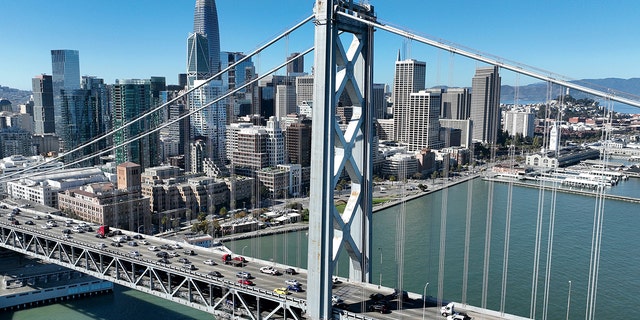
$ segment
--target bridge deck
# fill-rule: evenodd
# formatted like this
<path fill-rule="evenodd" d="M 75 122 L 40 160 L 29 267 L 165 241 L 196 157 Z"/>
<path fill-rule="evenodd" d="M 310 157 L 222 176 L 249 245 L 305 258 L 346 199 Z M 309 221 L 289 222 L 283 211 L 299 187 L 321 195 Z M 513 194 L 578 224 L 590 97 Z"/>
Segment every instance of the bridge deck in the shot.
<path fill-rule="evenodd" d="M 73 233 L 68 238 L 62 233 L 66 219 L 54 215 L 51 220 L 57 220 L 58 227 L 43 228 L 47 220 L 44 213 L 21 213 L 13 218 L 21 224 L 15 225 L 9 218 L 10 209 L 0 209 L 0 246 L 70 268 L 100 278 L 215 314 L 233 314 L 237 316 L 260 315 L 263 319 L 286 318 L 303 319 L 306 308 L 306 292 L 290 292 L 287 296 L 274 293 L 275 288 L 286 287 L 285 280 L 294 278 L 306 288 L 306 270 L 298 269 L 296 275 L 269 275 L 260 272 L 260 267 L 269 265 L 283 271 L 286 266 L 249 258 L 241 267 L 222 264 L 222 258 L 226 248 L 202 248 L 180 243 L 181 249 L 170 248 L 176 241 L 144 235 L 146 243 L 133 239 L 138 245 L 133 247 L 126 242 L 119 246 L 113 246 L 114 238 L 96 238 L 95 232 Z M 341 279 L 334 286 L 333 292 L 345 300 L 340 309 L 335 308 L 336 316 L 344 318 L 396 319 L 400 317 L 419 318 L 424 315 L 430 318 L 440 317 L 435 301 L 431 299 L 423 300 L 421 295 L 410 293 L 399 310 L 400 301 L 392 298 L 393 289 L 370 284 L 350 282 L 346 279 Z M 369 295 L 381 293 L 388 301 L 391 312 L 387 314 L 380 314 L 368 310 L 372 302 Z M 508 315 L 500 315 L 491 311 L 470 307 L 466 309 L 476 319 L 491 319 L 518 318 Z M 152 246 L 165 248 L 166 252 L 175 252 L 176 257 L 169 257 L 167 263 L 160 262 L 156 251 L 149 250 Z M 238 271 L 250 272 L 252 285 L 239 284 Z M 190 268 L 179 262 L 179 258 L 187 258 L 194 267 Z M 211 271 L 218 271 L 223 277 L 210 276 Z M 134 233 L 121 231 L 124 236 L 134 237 Z M 193 250 L 195 255 L 187 255 L 183 250 Z M 212 260 L 214 265 L 206 264 L 205 260 Z M 33 221 L 34 225 L 27 225 L 26 221 Z M 77 225 L 81 221 L 73 221 L 71 225 Z M 132 251 L 139 251 L 135 256 Z"/>

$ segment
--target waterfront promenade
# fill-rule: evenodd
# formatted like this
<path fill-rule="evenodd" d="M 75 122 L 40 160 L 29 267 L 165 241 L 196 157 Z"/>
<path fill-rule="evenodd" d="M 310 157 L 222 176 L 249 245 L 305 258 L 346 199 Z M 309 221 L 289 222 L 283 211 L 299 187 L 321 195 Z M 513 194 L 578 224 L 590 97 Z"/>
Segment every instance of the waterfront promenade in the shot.
<path fill-rule="evenodd" d="M 414 190 L 406 190 L 406 184 L 401 182 L 396 182 L 390 186 L 386 186 L 384 191 L 377 189 L 374 193 L 374 199 L 386 199 L 388 200 L 377 204 L 371 209 L 374 213 L 385 209 L 399 205 L 404 201 L 409 201 L 429 194 L 479 177 L 479 173 L 474 173 L 463 177 L 450 178 L 450 180 L 440 179 L 436 179 L 434 183 L 428 183 L 427 180 L 420 182 L 429 187 L 425 192 L 417 188 Z M 298 222 L 289 224 L 271 227 L 254 231 L 223 236 L 215 239 L 223 243 L 231 241 L 246 239 L 276 234 L 280 234 L 295 231 L 308 230 L 308 222 Z M 302 203 L 304 208 L 308 206 L 308 198 L 302 198 L 291 201 L 298 201 Z M 348 198 L 348 192 L 345 196 L 336 196 L 336 201 L 346 201 Z"/>

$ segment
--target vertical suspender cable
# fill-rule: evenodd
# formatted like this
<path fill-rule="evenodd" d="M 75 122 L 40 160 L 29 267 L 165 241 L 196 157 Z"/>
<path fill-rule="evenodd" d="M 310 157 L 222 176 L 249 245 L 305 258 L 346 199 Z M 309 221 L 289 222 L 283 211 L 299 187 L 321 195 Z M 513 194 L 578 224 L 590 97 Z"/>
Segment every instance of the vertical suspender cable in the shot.
<path fill-rule="evenodd" d="M 510 236 L 510 232 L 512 209 L 513 185 L 513 181 L 510 180 L 508 186 L 507 205 L 506 209 L 504 242 L 503 261 L 502 281 L 501 292 L 500 312 L 505 313 L 506 296 L 508 273 Z M 512 143 L 509 150 L 509 160 L 511 172 L 513 173 L 515 169 L 515 147 Z M 514 106 L 518 106 L 519 90 L 519 74 L 517 74 L 514 95 Z"/>
<path fill-rule="evenodd" d="M 537 292 L 539 272 L 540 257 L 541 243 L 543 228 L 544 205 L 545 199 L 545 191 L 546 187 L 544 179 L 544 176 L 540 176 L 539 183 L 538 203 L 536 225 L 536 232 L 534 248 L 534 252 L 531 293 L 530 306 L 530 318 L 535 318 L 537 305 Z M 549 148 L 549 140 L 547 137 L 549 130 L 548 122 L 545 120 L 549 118 L 550 103 L 553 85 L 547 81 L 547 102 L 545 106 L 545 114 L 543 142 L 543 149 L 546 150 Z"/>
<path fill-rule="evenodd" d="M 489 180 L 489 186 L 487 206 L 486 228 L 485 235 L 484 261 L 483 272 L 483 283 L 481 305 L 482 308 L 486 308 L 488 295 L 489 277 L 489 271 L 491 251 L 491 240 L 492 224 L 493 208 L 494 186 L 494 182 Z M 497 132 L 499 127 L 498 116 L 499 111 L 499 104 L 493 112 L 490 120 L 492 129 L 488 137 L 491 154 L 490 159 L 491 164 L 494 165 L 496 160 L 497 136 Z"/>
<path fill-rule="evenodd" d="M 595 319 L 595 313 L 599 267 L 604 213 L 605 196 L 606 188 L 602 184 L 598 189 L 596 200 L 596 205 L 594 209 L 594 222 L 592 234 L 592 240 L 588 287 L 587 297 L 586 312 L 585 319 Z M 608 100 L 605 110 L 609 118 L 602 134 L 602 140 L 607 141 L 610 139 L 610 133 L 612 117 L 612 104 Z M 608 163 L 608 145 L 602 149 L 601 158 L 606 170 Z"/>
<path fill-rule="evenodd" d="M 448 161 L 442 165 L 444 165 L 443 172 L 443 185 L 441 203 L 441 213 L 440 236 L 439 258 L 438 277 L 438 291 L 437 300 L 441 302 L 444 298 L 444 277 L 445 267 L 446 245 L 447 223 L 448 201 L 448 188 L 445 184 L 448 180 L 449 170 L 449 161 Z M 448 160 L 448 157 L 444 157 L 443 160 Z"/>
<path fill-rule="evenodd" d="M 547 320 L 548 313 L 549 293 L 551 277 L 551 271 L 553 252 L 553 247 L 555 223 L 556 206 L 557 202 L 558 181 L 554 178 L 553 183 L 550 207 L 549 225 L 546 262 L 545 271 L 545 282 L 543 306 L 543 319 Z M 564 97 L 563 94 L 560 98 L 560 106 L 558 109 L 556 119 L 556 127 L 562 122 L 562 107 L 564 104 Z M 557 145 L 561 144 L 560 143 L 561 134 L 558 133 Z M 555 168 L 553 173 L 557 172 L 557 168 Z"/>

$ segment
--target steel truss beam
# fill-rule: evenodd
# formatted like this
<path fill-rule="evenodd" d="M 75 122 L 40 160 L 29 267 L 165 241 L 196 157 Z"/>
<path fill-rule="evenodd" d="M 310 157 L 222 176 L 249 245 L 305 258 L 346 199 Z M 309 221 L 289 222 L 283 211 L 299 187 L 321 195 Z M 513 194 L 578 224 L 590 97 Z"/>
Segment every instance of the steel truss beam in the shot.
<path fill-rule="evenodd" d="M 129 256 L 116 251 L 101 248 L 24 227 L 11 225 L 0 221 L 0 247 L 8 249 L 90 275 L 96 278 L 106 280 L 169 300 L 225 318 L 231 315 L 235 318 L 260 319 L 284 318 L 293 319 L 300 319 L 300 315 L 308 308 L 305 300 L 277 295 L 270 290 L 240 285 L 232 281 L 216 278 L 200 273 L 188 271 L 162 264 Z M 239 307 L 230 308 L 226 301 L 231 298 L 239 303 Z"/>

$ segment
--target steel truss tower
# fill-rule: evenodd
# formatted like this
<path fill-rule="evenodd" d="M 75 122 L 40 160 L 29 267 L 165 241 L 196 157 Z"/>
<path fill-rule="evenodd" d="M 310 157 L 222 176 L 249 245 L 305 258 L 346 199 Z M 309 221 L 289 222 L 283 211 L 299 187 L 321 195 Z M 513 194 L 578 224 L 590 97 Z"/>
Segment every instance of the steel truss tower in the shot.
<path fill-rule="evenodd" d="M 349 257 L 349 278 L 354 281 L 369 282 L 371 270 L 372 164 L 373 114 L 372 98 L 373 68 L 373 27 L 351 17 L 375 22 L 373 6 L 357 4 L 352 0 L 315 0 L 315 70 L 313 114 L 311 171 L 308 279 L 307 299 L 308 303 L 307 315 L 315 320 L 332 318 L 331 309 L 332 279 L 338 257 L 344 248 Z M 337 211 L 334 201 L 334 190 L 345 170 L 351 182 L 351 187 L 347 204 L 342 215 Z M 344 93 L 349 97 L 353 105 L 353 115 L 346 127 L 339 125 L 336 114 L 339 99 Z"/>

